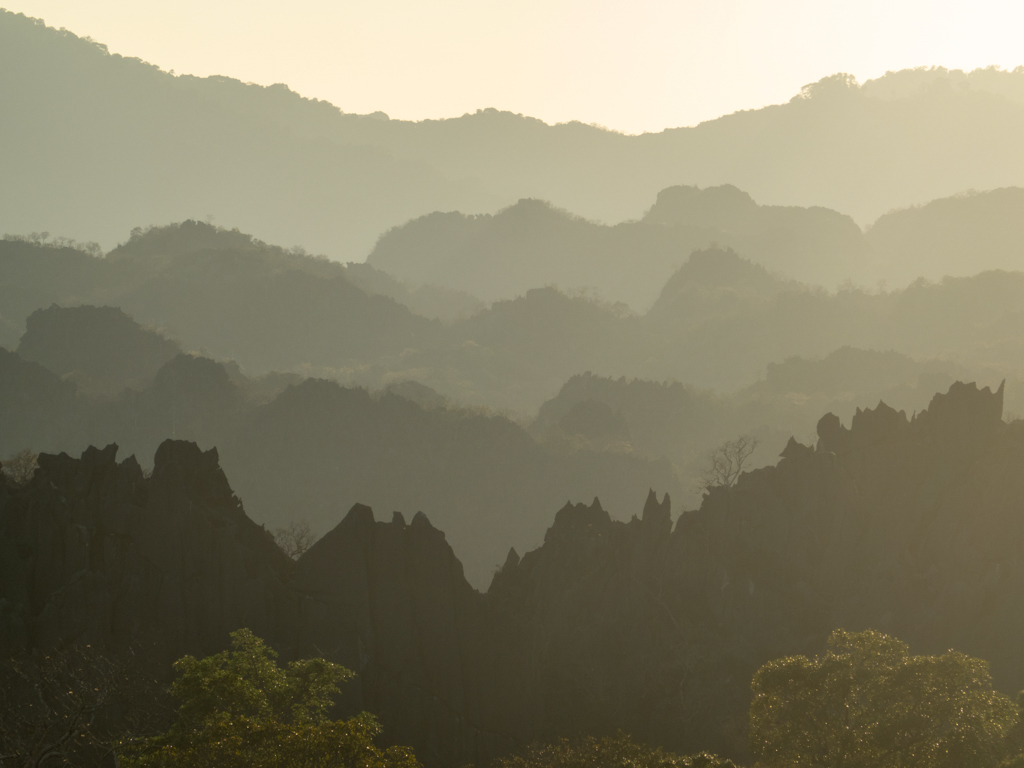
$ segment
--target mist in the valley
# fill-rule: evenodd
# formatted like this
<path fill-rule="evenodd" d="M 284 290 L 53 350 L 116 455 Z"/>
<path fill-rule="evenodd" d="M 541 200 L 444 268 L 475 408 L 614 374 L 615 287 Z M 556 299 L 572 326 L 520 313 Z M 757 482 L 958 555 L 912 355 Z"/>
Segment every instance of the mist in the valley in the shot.
<path fill-rule="evenodd" d="M 839 72 L 807 85 L 785 102 L 640 136 L 486 108 L 451 119 L 409 121 L 349 112 L 278 86 L 176 74 L 25 15 L 0 12 L 0 593 L 0 766 L 338 766 L 515 768 L 881 766 L 1014 768 L 1024 753 L 1024 491 L 1024 68 L 906 68 L 862 81 Z"/>

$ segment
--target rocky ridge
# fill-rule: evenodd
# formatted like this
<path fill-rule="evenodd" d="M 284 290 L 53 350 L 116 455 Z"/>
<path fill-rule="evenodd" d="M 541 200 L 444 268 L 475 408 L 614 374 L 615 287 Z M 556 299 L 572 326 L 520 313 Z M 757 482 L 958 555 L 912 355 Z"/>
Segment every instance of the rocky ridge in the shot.
<path fill-rule="evenodd" d="M 207 653 L 224 646 L 229 629 L 246 625 L 278 647 L 285 658 L 319 652 L 360 672 L 346 692 L 345 709 L 368 709 L 381 715 L 389 741 L 410 744 L 430 766 L 477 764 L 531 739 L 625 729 L 641 739 L 684 753 L 705 749 L 743 758 L 750 675 L 765 661 L 784 655 L 817 652 L 832 628 L 877 628 L 907 640 L 918 654 L 954 648 L 990 660 L 997 685 L 1009 694 L 1024 686 L 1020 654 L 1024 617 L 1024 424 L 1002 422 L 1002 392 L 957 383 L 911 418 L 884 405 L 857 412 L 848 428 L 830 414 L 820 420 L 816 447 L 790 441 L 777 465 L 745 474 L 734 488 L 713 488 L 698 510 L 683 512 L 673 526 L 669 499 L 650 494 L 639 518 L 615 522 L 598 502 L 566 505 L 557 514 L 542 546 L 521 556 L 512 549 L 484 595 L 469 587 L 446 539 L 423 515 L 380 522 L 361 504 L 294 564 L 282 555 L 262 529 L 247 519 L 217 464 L 217 455 L 173 440 L 161 445 L 152 477 L 145 478 L 132 458 L 116 464 L 114 447 L 87 450 L 81 459 L 43 455 L 36 476 L 25 489 L 0 484 L 1 611 L 4 647 L 44 647 L 74 638 L 116 646 L 145 643 L 160 666 L 184 652 Z"/>

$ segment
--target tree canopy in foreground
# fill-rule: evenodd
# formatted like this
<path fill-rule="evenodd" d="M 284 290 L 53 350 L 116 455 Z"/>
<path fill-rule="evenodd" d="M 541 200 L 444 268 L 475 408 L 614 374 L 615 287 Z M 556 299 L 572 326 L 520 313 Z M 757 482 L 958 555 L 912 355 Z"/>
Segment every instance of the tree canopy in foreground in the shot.
<path fill-rule="evenodd" d="M 200 660 L 187 655 L 173 665 L 177 677 L 169 690 L 177 705 L 178 718 L 168 731 L 153 738 L 126 745 L 122 764 L 131 768 L 299 768 L 420 768 L 411 750 L 402 746 L 379 750 L 374 741 L 382 732 L 378 721 L 367 712 L 346 720 L 331 720 L 328 714 L 340 684 L 354 674 L 338 665 L 317 658 L 292 662 L 282 669 L 276 662 L 276 653 L 248 629 L 233 631 L 231 649 Z"/>
<path fill-rule="evenodd" d="M 548 743 L 531 745 L 508 757 L 496 761 L 493 768 L 736 768 L 731 761 L 706 753 L 688 756 L 680 756 L 636 742 L 620 731 L 617 735 L 603 738 L 583 737 L 571 740 L 563 739 Z"/>
<path fill-rule="evenodd" d="M 1020 716 L 1012 699 L 994 690 L 987 662 L 954 651 L 932 656 L 911 656 L 907 644 L 876 631 L 853 633 L 837 629 L 829 638 L 825 652 L 818 657 L 794 656 L 767 663 L 756 674 L 752 683 L 754 698 L 750 711 L 751 747 L 760 768 L 784 768 L 810 766 L 857 768 L 951 768 L 996 766 L 1006 757 L 1011 734 Z"/>

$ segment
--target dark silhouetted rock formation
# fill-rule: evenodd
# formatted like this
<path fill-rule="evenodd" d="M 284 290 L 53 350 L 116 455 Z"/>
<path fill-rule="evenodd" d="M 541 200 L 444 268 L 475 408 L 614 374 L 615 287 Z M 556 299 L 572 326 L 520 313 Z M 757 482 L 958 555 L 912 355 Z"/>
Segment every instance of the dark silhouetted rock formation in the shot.
<path fill-rule="evenodd" d="M 2 587 L 5 609 L 4 636 L 45 650 L 70 639 L 118 649 L 138 644 L 163 667 L 184 653 L 206 654 L 223 647 L 227 631 L 242 626 L 278 639 L 278 628 L 295 622 L 299 603 L 285 585 L 291 564 L 266 532 L 246 516 L 219 466 L 216 450 L 203 453 L 192 443 L 166 441 L 158 450 L 152 476 L 147 479 L 133 456 L 117 464 L 117 445 L 89 449 L 78 459 L 41 453 L 37 473 L 27 489 L 0 491 Z"/>
<path fill-rule="evenodd" d="M 285 556 L 265 530 L 248 519 L 219 466 L 216 450 L 202 452 L 192 443 L 168 440 L 158 448 L 152 475 L 146 478 L 133 456 L 116 463 L 117 445 L 88 449 L 80 459 L 43 454 L 31 484 L 16 490 L 0 476 L 0 651 L 48 650 L 66 642 L 81 642 L 110 650 L 133 648 L 157 675 L 167 679 L 171 662 L 186 653 L 206 655 L 226 647 L 229 631 L 246 626 L 273 644 L 286 659 L 321 653 L 360 672 L 359 681 L 346 687 L 343 706 L 351 712 L 370 709 L 384 716 L 390 743 L 413 743 L 421 757 L 433 765 L 462 765 L 506 751 L 514 742 L 506 727 L 489 733 L 478 727 L 476 709 L 499 711 L 505 706 L 489 684 L 490 648 L 484 598 L 469 586 L 443 534 L 418 513 L 408 526 L 399 513 L 390 524 L 375 523 L 370 509 L 359 505 L 296 563 Z"/>
<path fill-rule="evenodd" d="M 173 440 L 161 445 L 152 477 L 146 480 L 132 458 L 116 465 L 113 448 L 86 451 L 81 460 L 43 455 L 36 477 L 22 490 L 0 484 L 0 617 L 4 646 L 49 646 L 64 638 L 123 645 L 142 641 L 160 666 L 182 652 L 209 652 L 225 645 L 228 630 L 247 625 L 290 656 L 319 652 L 360 672 L 346 693 L 345 708 L 367 708 L 382 715 L 388 740 L 411 744 L 429 766 L 477 764 L 525 740 L 626 729 L 639 739 L 684 752 L 706 749 L 743 757 L 750 676 L 765 661 L 785 655 L 818 652 L 832 628 L 879 629 L 909 641 L 914 652 L 931 653 L 953 648 L 989 660 L 999 688 L 1010 693 L 1024 686 L 1024 515 L 1024 426 L 1001 421 L 1002 393 L 958 383 L 912 419 L 884 405 L 858 412 L 849 428 L 830 416 L 822 418 L 816 448 L 791 441 L 777 465 L 745 474 L 733 488 L 712 488 L 699 510 L 683 513 L 673 528 L 669 500 L 649 495 L 641 517 L 615 522 L 599 502 L 563 506 L 540 546 L 521 557 L 512 549 L 484 595 L 470 588 L 444 536 L 421 515 L 377 523 L 368 507 L 359 506 L 294 564 L 246 517 L 217 464 L 216 455 Z"/>
<path fill-rule="evenodd" d="M 568 498 L 584 498 L 598 494 L 618 517 L 627 517 L 634 499 L 651 487 L 675 491 L 678 485 L 668 461 L 588 448 L 558 454 L 538 444 L 524 429 L 505 417 L 454 409 L 425 409 L 405 398 L 386 393 L 376 398 L 363 389 L 350 389 L 326 380 L 309 380 L 288 389 L 268 405 L 254 410 L 228 442 L 220 442 L 224 464 L 253 517 L 273 528 L 295 519 L 307 519 L 320 531 L 330 530 L 351 506 L 360 501 L 380 510 L 424 511 L 443 531 L 462 560 L 471 583 L 483 588 L 511 545 L 524 551 L 540 543 L 552 509 Z"/>

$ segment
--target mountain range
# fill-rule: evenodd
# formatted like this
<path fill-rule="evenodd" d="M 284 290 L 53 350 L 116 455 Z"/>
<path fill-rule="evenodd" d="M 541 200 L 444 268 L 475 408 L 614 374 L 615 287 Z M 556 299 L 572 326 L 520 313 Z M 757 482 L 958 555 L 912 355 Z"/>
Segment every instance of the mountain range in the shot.
<path fill-rule="evenodd" d="M 864 226 L 888 211 L 976 189 L 1024 186 L 1024 153 L 1017 138 L 1024 130 L 1023 71 L 901 71 L 860 86 L 838 74 L 807 87 L 787 103 L 728 115 L 699 125 L 632 137 L 581 123 L 554 124 L 490 108 L 450 119 L 413 122 L 390 120 L 384 114 L 348 115 L 335 105 L 300 96 L 283 85 L 258 86 L 223 76 L 204 78 L 168 73 L 151 64 L 110 53 L 104 45 L 4 10 L 0 18 L 0 171 L 6 183 L 0 191 L 0 231 L 20 235 L 45 231 L 111 248 L 133 227 L 212 216 L 220 224 L 250 232 L 266 241 L 298 245 L 341 261 L 362 261 L 385 230 L 431 212 L 460 210 L 469 215 L 498 210 L 524 198 L 542 199 L 591 220 L 612 224 L 642 217 L 659 191 L 677 185 L 707 187 L 733 183 L 763 205 L 821 206 L 848 214 Z"/>
<path fill-rule="evenodd" d="M 912 418 L 883 404 L 856 414 L 848 428 L 832 413 L 820 418 L 814 446 L 791 440 L 777 464 L 744 475 L 734 487 L 713 487 L 699 509 L 673 517 L 671 499 L 650 493 L 640 515 L 616 522 L 598 501 L 561 506 L 539 545 L 522 554 L 511 548 L 485 593 L 472 589 L 444 535 L 424 514 L 376 516 L 360 504 L 293 563 L 247 515 L 213 451 L 173 439 L 160 444 L 149 477 L 131 456 L 117 463 L 117 446 L 87 449 L 79 458 L 44 454 L 28 485 L 13 485 L 0 475 L 0 647 L 6 653 L 50 650 L 75 639 L 111 653 L 132 649 L 151 679 L 167 680 L 171 662 L 185 653 L 207 655 L 223 648 L 229 631 L 244 626 L 270 642 L 288 660 L 317 654 L 356 670 L 339 709 L 377 713 L 389 743 L 409 744 L 428 767 L 480 765 L 529 741 L 624 729 L 644 742 L 684 753 L 707 749 L 744 760 L 751 676 L 764 662 L 781 656 L 818 653 L 833 628 L 877 628 L 907 641 L 914 653 L 940 653 L 951 647 L 988 661 L 998 690 L 1012 692 L 1024 685 L 1020 653 L 1024 534 L 1021 526 L 1023 425 L 1002 420 L 1002 393 L 957 382 Z"/>

